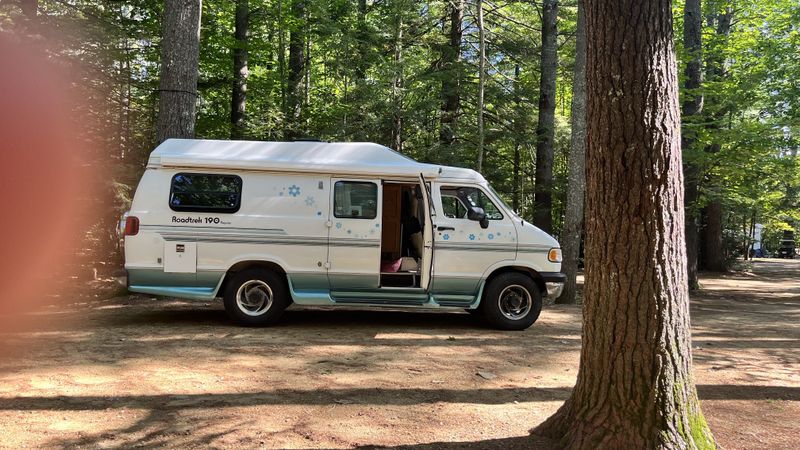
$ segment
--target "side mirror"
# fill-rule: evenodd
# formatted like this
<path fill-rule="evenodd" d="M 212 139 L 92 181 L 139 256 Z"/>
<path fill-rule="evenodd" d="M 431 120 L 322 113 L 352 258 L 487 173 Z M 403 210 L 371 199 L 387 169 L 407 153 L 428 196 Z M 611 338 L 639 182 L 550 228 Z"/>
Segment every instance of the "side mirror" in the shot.
<path fill-rule="evenodd" d="M 481 228 L 486 229 L 489 225 L 489 221 L 483 209 L 479 207 L 470 207 L 468 211 L 467 217 L 469 220 L 478 221 L 480 224 Z"/>

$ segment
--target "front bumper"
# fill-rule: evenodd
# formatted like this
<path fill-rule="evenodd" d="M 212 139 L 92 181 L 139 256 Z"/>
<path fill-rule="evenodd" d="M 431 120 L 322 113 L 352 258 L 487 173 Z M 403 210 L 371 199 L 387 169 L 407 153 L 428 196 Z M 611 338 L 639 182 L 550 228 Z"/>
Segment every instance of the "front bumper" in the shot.
<path fill-rule="evenodd" d="M 559 297 L 563 291 L 566 279 L 566 275 L 560 272 L 545 272 L 540 274 L 544 282 L 546 290 L 546 300 L 548 304 Z"/>

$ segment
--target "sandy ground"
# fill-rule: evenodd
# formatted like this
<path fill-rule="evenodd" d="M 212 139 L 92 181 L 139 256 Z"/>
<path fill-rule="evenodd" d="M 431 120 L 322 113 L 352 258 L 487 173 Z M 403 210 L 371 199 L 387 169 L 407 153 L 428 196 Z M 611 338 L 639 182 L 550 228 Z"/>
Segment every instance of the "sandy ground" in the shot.
<path fill-rule="evenodd" d="M 529 436 L 529 430 L 550 415 L 567 397 L 576 379 L 580 341 L 580 307 L 549 306 L 535 325 L 524 332 L 501 332 L 484 329 L 471 315 L 374 311 L 289 311 L 280 326 L 260 329 L 240 328 L 229 324 L 220 304 L 161 300 L 134 295 L 46 310 L 36 315 L 35 329 L 0 332 L 2 345 L 13 354 L 0 360 L 0 447 L 88 448 L 187 447 L 249 448 L 254 447 L 332 448 L 385 446 L 392 448 L 551 448 L 551 443 Z M 765 260 L 754 263 L 753 272 L 703 278 L 704 292 L 693 297 L 692 312 L 696 378 L 704 412 L 721 447 L 729 449 L 797 449 L 800 409 L 800 261 Z"/>

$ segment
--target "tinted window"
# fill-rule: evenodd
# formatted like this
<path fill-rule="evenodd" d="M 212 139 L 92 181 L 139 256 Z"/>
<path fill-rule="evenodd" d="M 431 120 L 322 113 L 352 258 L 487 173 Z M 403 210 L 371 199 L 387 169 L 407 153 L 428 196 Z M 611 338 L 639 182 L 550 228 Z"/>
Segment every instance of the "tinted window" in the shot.
<path fill-rule="evenodd" d="M 178 173 L 172 179 L 169 202 L 172 210 L 180 211 L 232 213 L 238 211 L 240 204 L 242 185 L 242 181 L 240 177 L 233 175 Z"/>
<path fill-rule="evenodd" d="M 377 185 L 369 182 L 361 182 L 339 181 L 334 184 L 334 216 L 338 218 L 374 219 L 377 214 Z"/>
<path fill-rule="evenodd" d="M 489 220 L 501 220 L 504 216 L 497 207 L 482 190 L 474 187 L 442 187 L 441 191 L 443 206 L 445 209 L 445 214 L 449 217 L 465 218 L 467 214 L 461 215 L 450 215 L 447 213 L 448 203 L 447 197 L 454 197 L 468 207 L 470 206 L 482 208 Z"/>

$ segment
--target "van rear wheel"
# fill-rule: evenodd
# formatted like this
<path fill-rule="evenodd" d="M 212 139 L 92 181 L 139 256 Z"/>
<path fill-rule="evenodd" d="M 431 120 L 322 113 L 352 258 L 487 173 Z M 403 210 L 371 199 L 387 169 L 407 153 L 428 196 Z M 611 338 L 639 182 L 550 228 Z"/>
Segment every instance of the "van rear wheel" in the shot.
<path fill-rule="evenodd" d="M 541 292 L 536 284 L 530 277 L 518 272 L 509 272 L 497 276 L 491 281 L 486 290 L 480 306 L 481 313 L 493 328 L 505 330 L 524 330 L 531 326 L 539 317 L 542 306 L 542 297 Z"/>
<path fill-rule="evenodd" d="M 227 285 L 223 296 L 225 309 L 230 318 L 240 325 L 249 326 L 261 326 L 275 323 L 281 316 L 290 303 L 287 285 L 283 277 L 274 272 L 262 269 L 249 269 L 235 273 Z"/>

